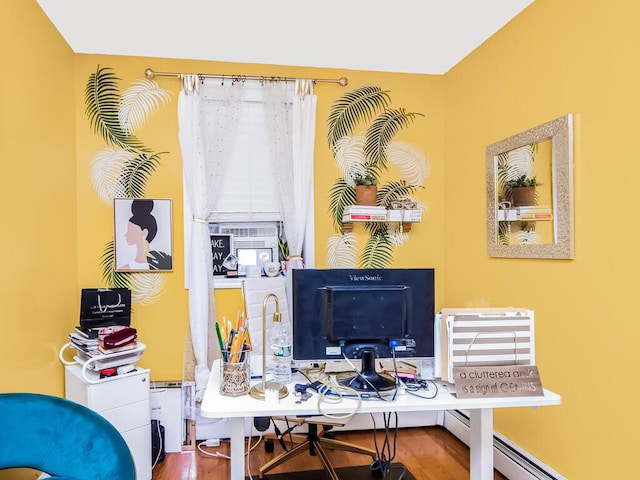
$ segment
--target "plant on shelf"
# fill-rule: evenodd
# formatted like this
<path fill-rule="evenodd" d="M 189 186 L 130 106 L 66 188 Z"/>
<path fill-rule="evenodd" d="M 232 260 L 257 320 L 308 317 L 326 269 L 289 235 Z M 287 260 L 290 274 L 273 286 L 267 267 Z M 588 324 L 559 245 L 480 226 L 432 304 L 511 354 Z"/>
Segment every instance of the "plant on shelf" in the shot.
<path fill-rule="evenodd" d="M 530 178 L 523 174 L 515 179 L 510 180 L 505 183 L 510 189 L 521 187 L 532 187 L 541 186 L 543 183 L 538 182 L 535 175 Z"/>
<path fill-rule="evenodd" d="M 354 177 L 356 201 L 356 205 L 376 205 L 376 201 L 378 180 L 372 174 L 366 174 Z"/>
<path fill-rule="evenodd" d="M 378 182 L 376 178 L 372 175 L 368 174 L 360 176 L 357 176 L 354 180 L 356 186 L 377 186 Z"/>
<path fill-rule="evenodd" d="M 327 141 L 340 174 L 329 191 L 329 209 L 336 233 L 327 240 L 327 264 L 333 268 L 353 268 L 357 265 L 361 268 L 388 268 L 392 263 L 394 249 L 403 245 L 407 240 L 408 236 L 399 223 L 379 222 L 364 222 L 363 227 L 368 238 L 358 257 L 358 236 L 344 229 L 343 217 L 344 209 L 358 203 L 356 196 L 358 190 L 374 190 L 373 200 L 369 204 L 387 208 L 393 200 L 409 197 L 424 186 L 424 182 L 430 172 L 423 153 L 418 147 L 395 138 L 402 130 L 410 126 L 422 114 L 408 111 L 402 107 L 392 107 L 389 93 L 376 86 L 364 86 L 346 93 L 333 103 L 327 121 Z M 390 167 L 398 179 L 388 179 Z"/>
<path fill-rule="evenodd" d="M 506 186 L 510 192 L 510 197 L 512 201 L 512 205 L 516 207 L 521 206 L 536 205 L 536 187 L 542 185 L 542 183 L 538 182 L 535 175 L 532 177 L 528 177 L 523 174 L 514 179 L 507 181 Z"/>

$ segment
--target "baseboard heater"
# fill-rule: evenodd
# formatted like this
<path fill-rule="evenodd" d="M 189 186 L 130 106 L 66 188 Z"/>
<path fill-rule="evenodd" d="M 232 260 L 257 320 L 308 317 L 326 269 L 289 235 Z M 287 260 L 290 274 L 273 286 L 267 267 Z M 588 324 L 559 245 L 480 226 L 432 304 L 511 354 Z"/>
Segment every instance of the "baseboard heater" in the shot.
<path fill-rule="evenodd" d="M 494 432 L 494 465 L 496 469 L 510 480 L 568 480 L 538 459 L 516 445 L 501 434 Z M 444 427 L 463 442 L 469 446 L 469 416 L 461 410 L 448 410 L 444 416 Z"/>

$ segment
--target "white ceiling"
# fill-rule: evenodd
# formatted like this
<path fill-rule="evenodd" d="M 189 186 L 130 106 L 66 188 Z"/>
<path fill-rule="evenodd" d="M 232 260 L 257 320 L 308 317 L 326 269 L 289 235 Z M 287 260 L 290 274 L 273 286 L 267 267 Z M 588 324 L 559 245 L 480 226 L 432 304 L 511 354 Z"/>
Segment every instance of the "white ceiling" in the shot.
<path fill-rule="evenodd" d="M 305 0 L 108 0 L 36 0 L 75 53 L 123 55 L 301 66 L 427 74 L 444 74 L 535 0 L 363 0 L 325 0 L 313 3 Z"/>

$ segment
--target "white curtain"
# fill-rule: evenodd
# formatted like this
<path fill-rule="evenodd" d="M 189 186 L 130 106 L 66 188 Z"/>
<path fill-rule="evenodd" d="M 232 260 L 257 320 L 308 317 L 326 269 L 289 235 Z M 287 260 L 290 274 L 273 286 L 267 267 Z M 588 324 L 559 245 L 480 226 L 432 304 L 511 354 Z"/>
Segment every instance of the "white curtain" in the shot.
<path fill-rule="evenodd" d="M 203 84 L 197 75 L 185 75 L 178 103 L 179 139 L 182 152 L 184 183 L 192 218 L 185 218 L 185 222 L 191 222 L 188 244 L 184 246 L 187 253 L 186 267 L 189 296 L 190 328 L 195 359 L 196 400 L 201 400 L 209 377 L 208 354 L 208 340 L 216 318 L 212 264 L 212 255 L 207 217 L 214 208 L 224 173 L 225 161 L 235 139 L 243 88 L 237 85 L 214 82 Z"/>
<path fill-rule="evenodd" d="M 302 268 L 304 261 L 302 256 L 307 220 L 310 218 L 313 194 L 313 164 L 316 110 L 316 97 L 313 93 L 313 82 L 309 80 L 297 80 L 295 86 L 282 82 L 270 82 L 265 85 L 265 98 L 267 122 L 269 126 L 269 138 L 272 161 L 281 199 L 284 229 L 289 248 L 288 268 Z"/>

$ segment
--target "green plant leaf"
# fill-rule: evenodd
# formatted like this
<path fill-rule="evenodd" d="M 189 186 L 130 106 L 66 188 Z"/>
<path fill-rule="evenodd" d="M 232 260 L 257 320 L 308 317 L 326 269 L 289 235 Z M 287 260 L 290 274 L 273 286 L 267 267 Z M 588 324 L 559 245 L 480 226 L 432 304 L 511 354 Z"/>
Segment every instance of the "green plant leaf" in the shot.
<path fill-rule="evenodd" d="M 359 122 L 370 120 L 376 112 L 384 109 L 389 105 L 390 101 L 388 93 L 375 86 L 365 86 L 346 93 L 334 103 L 331 109 L 327 120 L 328 126 L 328 143 L 332 150 L 334 149 L 336 144 L 341 138 L 352 134 Z"/>
<path fill-rule="evenodd" d="M 130 288 L 130 278 L 128 273 L 116 272 L 115 269 L 115 255 L 114 242 L 111 241 L 106 244 L 102 255 L 100 259 L 100 265 L 102 268 L 102 278 L 106 285 L 111 288 Z"/>
<path fill-rule="evenodd" d="M 360 258 L 360 268 L 388 268 L 392 261 L 393 257 L 393 245 L 386 234 L 374 235 L 370 236 Z"/>
<path fill-rule="evenodd" d="M 375 177 L 381 171 L 387 169 L 386 150 L 388 146 L 400 130 L 409 126 L 416 116 L 423 115 L 418 113 L 406 112 L 404 108 L 386 110 L 373 121 L 367 130 L 364 152 L 368 171 L 375 172 Z"/>
<path fill-rule="evenodd" d="M 343 178 L 339 178 L 331 188 L 329 194 L 329 210 L 332 216 L 334 229 L 337 233 L 342 231 L 342 219 L 344 208 L 347 206 L 355 204 L 355 188 L 347 183 Z"/>
<path fill-rule="evenodd" d="M 96 73 L 91 74 L 85 88 L 85 112 L 93 131 L 98 134 L 109 144 L 126 150 L 132 150 L 144 152 L 148 152 L 147 148 L 134 136 L 126 134 L 120 125 L 119 112 L 121 99 L 119 89 L 119 78 L 107 67 L 102 68 L 98 65 Z"/>

